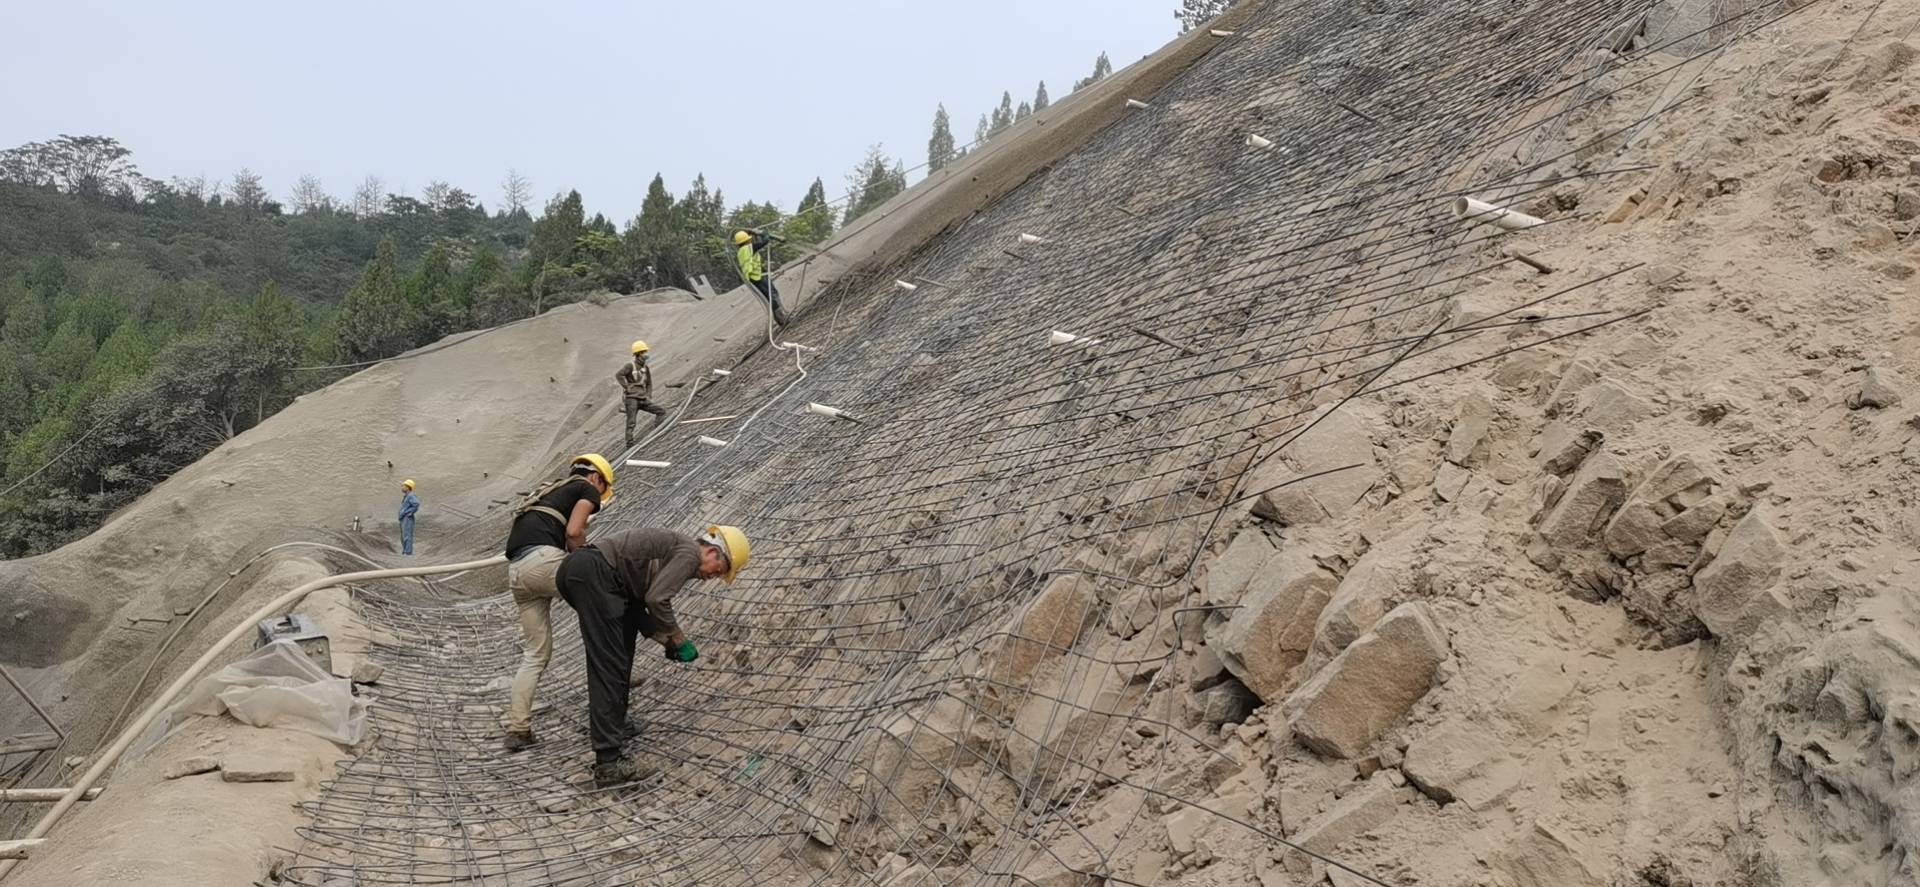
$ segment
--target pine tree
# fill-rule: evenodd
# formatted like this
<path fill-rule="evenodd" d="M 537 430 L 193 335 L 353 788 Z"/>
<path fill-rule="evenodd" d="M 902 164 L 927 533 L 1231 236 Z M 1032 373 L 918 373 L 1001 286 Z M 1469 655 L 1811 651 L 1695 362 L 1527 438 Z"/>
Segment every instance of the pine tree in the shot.
<path fill-rule="evenodd" d="M 1232 0 L 1181 0 L 1181 8 L 1174 12 L 1174 17 L 1180 22 L 1180 33 L 1184 34 L 1200 26 L 1226 9 Z"/>
<path fill-rule="evenodd" d="M 1032 108 L 1035 113 L 1045 110 L 1050 105 L 1050 99 L 1044 81 L 1040 81 L 1033 101 Z"/>
<path fill-rule="evenodd" d="M 683 273 L 689 278 L 702 274 L 713 279 L 731 265 L 730 242 L 724 229 L 724 205 L 719 194 L 710 192 L 704 174 L 696 176 L 688 191 L 674 207 L 685 257 Z M 660 285 L 689 286 L 688 280 L 666 280 Z"/>
<path fill-rule="evenodd" d="M 976 126 L 975 136 L 973 144 L 977 146 L 984 143 L 988 140 L 990 125 L 987 115 L 982 114 Z"/>
<path fill-rule="evenodd" d="M 565 267 L 571 264 L 574 245 L 584 228 L 584 211 L 581 196 L 576 189 L 564 195 L 556 195 L 547 205 L 541 218 L 534 223 L 530 245 L 529 263 L 537 269 L 549 263 Z"/>
<path fill-rule="evenodd" d="M 1111 63 L 1106 53 L 1102 52 L 1097 58 L 1093 72 L 1089 77 L 1077 81 L 1074 85 L 1074 91 L 1096 83 L 1110 75 L 1112 71 Z"/>
<path fill-rule="evenodd" d="M 828 203 L 822 179 L 816 178 L 803 198 L 794 217 L 788 222 L 787 229 L 789 238 L 801 243 L 817 244 L 825 241 L 833 234 L 835 215 L 834 208 Z"/>
<path fill-rule="evenodd" d="M 1015 112 L 1014 121 L 1016 123 L 1023 121 L 1032 115 L 1032 108 L 1028 102 L 1022 101 Z"/>
<path fill-rule="evenodd" d="M 928 169 L 930 173 L 939 171 L 954 159 L 955 153 L 954 139 L 950 129 L 949 117 L 942 103 L 937 109 L 933 122 L 933 132 L 928 144 Z"/>
<path fill-rule="evenodd" d="M 993 113 L 987 135 L 990 140 L 1011 126 L 1014 121 L 1014 109 L 1010 93 L 1004 92 L 999 105 Z"/>
<path fill-rule="evenodd" d="M 869 148 L 867 156 L 849 177 L 850 193 L 857 196 L 851 197 L 844 224 L 850 224 L 857 218 L 882 204 L 905 189 L 906 185 L 904 167 L 896 162 L 890 163 L 881 146 L 877 144 Z"/>
<path fill-rule="evenodd" d="M 623 245 L 622 254 L 626 273 L 635 285 L 649 288 L 666 285 L 679 285 L 685 276 L 686 254 L 684 238 L 672 195 L 665 188 L 663 177 L 657 173 L 650 185 L 640 213 L 630 224 L 622 239 Z"/>
<path fill-rule="evenodd" d="M 337 333 L 337 348 L 340 356 L 349 360 L 362 360 L 387 357 L 406 349 L 417 326 L 417 315 L 401 284 L 394 240 L 387 236 L 378 246 L 375 257 L 367 266 L 356 286 L 349 291 L 342 305 Z"/>

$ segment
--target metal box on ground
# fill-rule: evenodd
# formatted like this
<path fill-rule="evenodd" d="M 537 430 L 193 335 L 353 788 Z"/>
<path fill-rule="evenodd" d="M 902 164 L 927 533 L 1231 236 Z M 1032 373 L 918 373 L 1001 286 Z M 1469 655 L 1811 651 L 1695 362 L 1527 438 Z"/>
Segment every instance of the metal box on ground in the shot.
<path fill-rule="evenodd" d="M 263 647 L 277 640 L 286 639 L 292 641 L 325 672 L 332 675 L 329 639 L 322 629 L 306 615 L 296 613 L 288 616 L 264 620 L 258 624 L 255 648 Z"/>

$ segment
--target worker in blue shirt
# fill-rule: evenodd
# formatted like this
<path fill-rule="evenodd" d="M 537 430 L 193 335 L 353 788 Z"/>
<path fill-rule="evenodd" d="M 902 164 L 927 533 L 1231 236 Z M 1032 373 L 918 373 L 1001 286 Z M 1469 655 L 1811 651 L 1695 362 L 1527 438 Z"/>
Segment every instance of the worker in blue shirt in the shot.
<path fill-rule="evenodd" d="M 402 555 L 412 555 L 415 523 L 415 517 L 420 507 L 420 500 L 415 491 L 415 480 L 407 479 L 402 482 L 403 496 L 398 515 L 402 540 Z"/>

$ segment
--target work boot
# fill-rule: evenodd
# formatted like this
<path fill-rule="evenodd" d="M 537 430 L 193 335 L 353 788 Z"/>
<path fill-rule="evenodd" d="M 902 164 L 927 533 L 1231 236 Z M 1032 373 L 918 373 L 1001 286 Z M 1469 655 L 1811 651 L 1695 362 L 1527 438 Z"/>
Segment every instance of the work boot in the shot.
<path fill-rule="evenodd" d="M 537 740 L 530 729 L 519 731 L 506 731 L 503 747 L 508 752 L 517 752 L 533 746 Z"/>
<path fill-rule="evenodd" d="M 788 316 L 783 307 L 776 303 L 773 306 L 773 315 L 775 322 L 778 326 L 784 327 L 788 324 L 789 320 Z"/>
<path fill-rule="evenodd" d="M 606 788 L 649 779 L 659 771 L 653 766 L 637 764 L 628 758 L 623 757 L 613 761 L 596 763 L 593 770 L 593 778 L 597 788 Z"/>

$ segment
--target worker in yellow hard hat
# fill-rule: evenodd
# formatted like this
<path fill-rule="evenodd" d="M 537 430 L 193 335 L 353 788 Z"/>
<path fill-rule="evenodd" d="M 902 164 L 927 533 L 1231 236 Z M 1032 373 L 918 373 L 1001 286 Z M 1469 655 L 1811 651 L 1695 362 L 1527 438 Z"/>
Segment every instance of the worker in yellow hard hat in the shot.
<path fill-rule="evenodd" d="M 667 660 L 690 664 L 699 654 L 676 620 L 672 600 L 685 584 L 697 578 L 733 581 L 751 556 L 747 536 L 738 527 L 711 525 L 697 537 L 659 528 L 637 528 L 609 534 L 568 555 L 558 569 L 558 593 L 577 613 L 586 660 L 590 737 L 595 754 L 594 779 L 601 788 L 647 778 L 656 768 L 638 765 L 626 756 L 628 694 L 637 636 L 644 635 L 661 644 Z"/>
<path fill-rule="evenodd" d="M 535 490 L 524 500 L 517 511 L 506 542 L 508 588 L 514 600 L 523 634 L 523 654 L 513 682 L 503 723 L 506 751 L 519 751 L 536 743 L 531 722 L 534 691 L 552 655 L 550 604 L 557 595 L 557 570 L 567 553 L 585 546 L 587 522 L 613 496 L 614 472 L 608 460 L 596 452 L 575 456 L 566 475 Z"/>
<path fill-rule="evenodd" d="M 737 264 L 744 280 L 769 303 L 775 323 L 783 326 L 789 321 L 782 307 L 777 289 L 771 277 L 765 273 L 765 255 L 770 247 L 770 235 L 760 231 L 750 232 L 743 229 L 735 232 L 733 239 L 736 246 Z"/>
<path fill-rule="evenodd" d="M 415 492 L 416 484 L 413 479 L 406 479 L 402 481 L 403 496 L 398 515 L 398 521 L 400 526 L 403 555 L 411 556 L 413 552 L 414 533 L 416 517 L 420 507 L 420 500 Z"/>
<path fill-rule="evenodd" d="M 628 447 L 634 445 L 634 433 L 637 414 L 642 411 L 653 414 L 656 427 L 663 420 L 668 411 L 652 402 L 651 395 L 652 378 L 648 358 L 650 347 L 644 340 L 637 340 L 631 345 L 632 359 L 616 372 L 616 379 L 622 387 L 625 416 L 625 440 Z"/>

